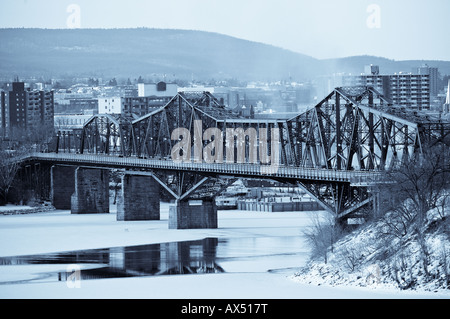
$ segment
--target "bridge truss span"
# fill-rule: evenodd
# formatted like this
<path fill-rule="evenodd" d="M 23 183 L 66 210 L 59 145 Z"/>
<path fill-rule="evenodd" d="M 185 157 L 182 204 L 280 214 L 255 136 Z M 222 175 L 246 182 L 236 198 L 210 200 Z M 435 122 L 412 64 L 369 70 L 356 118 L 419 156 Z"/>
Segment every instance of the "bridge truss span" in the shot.
<path fill-rule="evenodd" d="M 305 112 L 288 119 L 261 119 L 243 118 L 220 104 L 214 96 L 207 92 L 194 95 L 179 93 L 164 106 L 140 118 L 134 118 L 130 116 L 99 114 L 94 116 L 86 123 L 81 131 L 58 134 L 55 147 L 47 154 L 34 154 L 34 159 L 70 163 L 74 165 L 94 165 L 152 172 L 164 186 L 177 198 L 191 197 L 201 192 L 202 185 L 219 185 L 224 175 L 228 181 L 238 177 L 271 179 L 300 186 L 320 202 L 325 209 L 342 218 L 358 216 L 358 212 L 371 202 L 370 186 L 380 181 L 382 172 L 399 166 L 422 153 L 425 143 L 448 139 L 450 132 L 450 124 L 398 108 L 372 87 L 337 87 L 316 105 Z"/>
<path fill-rule="evenodd" d="M 285 150 L 286 161 L 293 165 L 309 167 L 321 167 L 339 170 L 382 170 L 397 165 L 403 161 L 407 161 L 409 156 L 421 151 L 418 124 L 387 112 L 390 107 L 389 101 L 372 88 L 337 88 L 310 110 L 291 119 L 286 122 L 286 135 L 290 134 L 289 138 L 284 141 L 283 146 Z"/>

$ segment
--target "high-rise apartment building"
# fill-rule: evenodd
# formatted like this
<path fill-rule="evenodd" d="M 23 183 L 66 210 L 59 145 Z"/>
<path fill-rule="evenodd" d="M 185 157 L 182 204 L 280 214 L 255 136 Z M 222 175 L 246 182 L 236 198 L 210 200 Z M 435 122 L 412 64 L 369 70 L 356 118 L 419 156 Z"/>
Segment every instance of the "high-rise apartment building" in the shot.
<path fill-rule="evenodd" d="M 350 75 L 342 77 L 342 86 L 369 86 L 373 87 L 378 91 L 387 97 L 389 97 L 390 93 L 390 80 L 389 76 L 385 75 L 375 74 L 362 74 L 364 75 L 352 76 Z"/>
<path fill-rule="evenodd" d="M 34 90 L 26 89 L 24 82 L 13 82 L 6 91 L 1 92 L 0 128 L 3 136 L 10 136 L 15 129 L 20 130 L 53 130 L 54 126 L 54 96 L 53 91 Z"/>
<path fill-rule="evenodd" d="M 430 76 L 427 74 L 419 75 L 421 74 L 398 74 L 394 75 L 390 75 L 390 91 L 388 97 L 392 99 L 393 104 L 415 109 L 420 110 L 426 110 L 430 109 L 431 102 L 430 85 Z"/>
<path fill-rule="evenodd" d="M 430 94 L 431 98 L 432 98 L 436 97 L 439 92 L 438 87 L 439 74 L 438 69 L 437 67 L 430 67 L 427 65 L 423 65 L 423 66 L 416 68 L 415 67 L 412 71 L 413 74 L 422 75 L 428 75 L 429 77 L 430 89 Z"/>
<path fill-rule="evenodd" d="M 354 76 L 349 75 L 342 77 L 342 86 L 372 86 L 386 97 L 392 100 L 393 104 L 419 110 L 426 110 L 430 109 L 432 97 L 432 84 L 434 80 L 432 82 L 432 74 L 437 74 L 437 69 L 425 67 L 414 73 L 402 73 L 387 75 L 381 75 L 377 66 L 365 67 L 365 74 Z M 437 85 L 435 90 L 437 91 Z"/>

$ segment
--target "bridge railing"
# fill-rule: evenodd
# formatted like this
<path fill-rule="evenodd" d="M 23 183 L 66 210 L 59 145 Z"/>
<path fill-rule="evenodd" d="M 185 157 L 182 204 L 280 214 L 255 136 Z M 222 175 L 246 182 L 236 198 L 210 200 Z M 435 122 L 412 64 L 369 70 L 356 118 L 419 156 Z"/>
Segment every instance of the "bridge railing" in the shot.
<path fill-rule="evenodd" d="M 169 159 L 144 158 L 132 157 L 123 157 L 111 155 L 89 154 L 57 153 L 45 153 L 35 152 L 25 156 L 28 158 L 48 161 L 56 163 L 75 163 L 79 165 L 117 167 L 136 169 L 154 169 L 177 170 L 196 172 L 204 172 L 219 175 L 235 175 L 253 177 L 275 177 L 324 181 L 350 182 L 355 184 L 372 183 L 380 179 L 380 173 L 371 171 L 345 171 L 285 166 L 279 166 L 272 170 L 267 170 L 268 166 L 264 165 L 249 163 L 214 163 L 176 162 Z"/>

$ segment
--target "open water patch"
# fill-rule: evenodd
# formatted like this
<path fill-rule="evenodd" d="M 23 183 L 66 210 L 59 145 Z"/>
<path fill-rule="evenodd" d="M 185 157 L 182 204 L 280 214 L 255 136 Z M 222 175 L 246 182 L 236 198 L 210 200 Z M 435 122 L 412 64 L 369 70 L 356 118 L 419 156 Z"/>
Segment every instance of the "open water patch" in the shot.
<path fill-rule="evenodd" d="M 38 282 L 71 281 L 76 273 L 76 279 L 83 280 L 147 276 L 203 274 L 230 272 L 257 272 L 272 271 L 285 268 L 300 267 L 307 253 L 301 248 L 305 241 L 300 237 L 259 237 L 257 238 L 231 238 L 227 239 L 207 238 L 200 240 L 174 242 L 96 249 L 7 257 L 0 258 L 0 285 Z"/>

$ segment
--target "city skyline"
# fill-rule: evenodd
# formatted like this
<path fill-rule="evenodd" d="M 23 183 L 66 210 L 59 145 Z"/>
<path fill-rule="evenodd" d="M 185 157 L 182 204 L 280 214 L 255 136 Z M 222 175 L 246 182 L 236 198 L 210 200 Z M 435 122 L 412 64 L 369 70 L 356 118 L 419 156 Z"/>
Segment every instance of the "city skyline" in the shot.
<path fill-rule="evenodd" d="M 224 34 L 243 39 L 272 45 L 321 59 L 361 55 L 374 55 L 396 60 L 450 60 L 449 46 L 445 41 L 445 30 L 450 29 L 450 20 L 445 16 L 450 10 L 450 2 L 443 0 L 424 1 L 350 0 L 335 1 L 331 0 L 324 0 L 312 2 L 287 0 L 271 1 L 259 1 L 249 0 L 243 1 L 173 0 L 163 2 L 135 0 L 121 1 L 49 0 L 42 1 L 30 0 L 16 1 L 4 0 L 0 14 L 0 28 L 46 28 L 53 29 L 76 28 L 145 28 L 198 30 Z"/>

